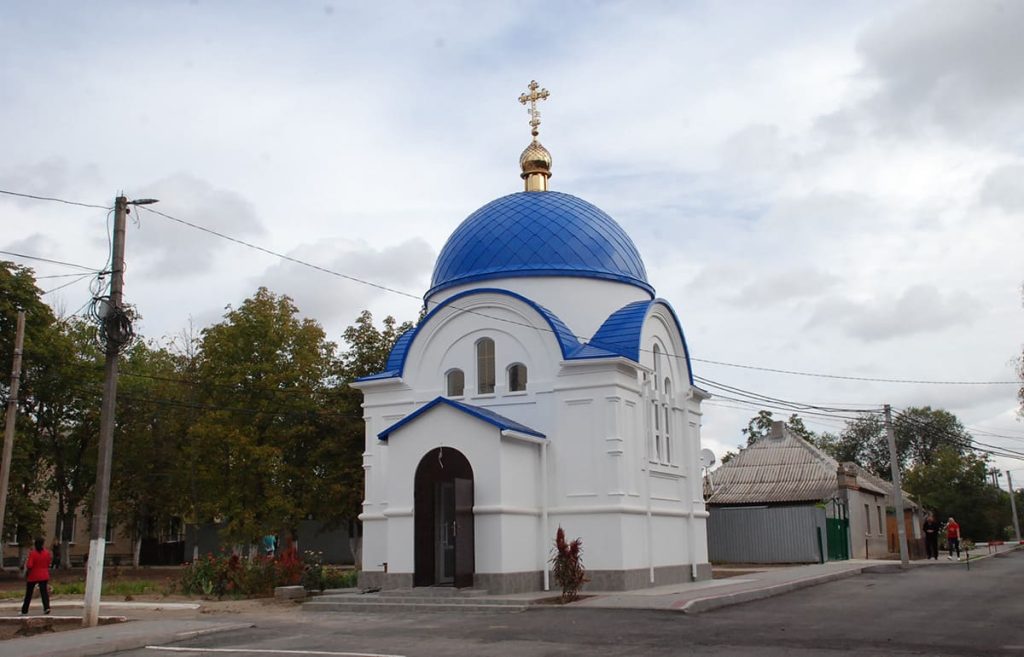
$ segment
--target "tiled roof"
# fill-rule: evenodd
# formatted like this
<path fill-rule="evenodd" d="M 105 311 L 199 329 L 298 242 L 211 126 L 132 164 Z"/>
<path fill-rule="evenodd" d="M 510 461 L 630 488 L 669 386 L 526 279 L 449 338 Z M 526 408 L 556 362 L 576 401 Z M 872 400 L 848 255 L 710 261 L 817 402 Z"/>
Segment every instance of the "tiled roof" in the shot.
<path fill-rule="evenodd" d="M 442 249 L 435 266 L 429 296 L 440 290 L 473 281 L 522 276 L 576 276 L 619 281 L 637 286 L 653 295 L 639 251 L 624 230 L 608 215 L 592 204 L 565 193 L 546 191 L 516 193 L 494 200 L 473 213 L 458 226 Z"/>
<path fill-rule="evenodd" d="M 741 450 L 739 454 L 711 474 L 711 482 L 714 492 L 708 500 L 708 504 L 751 504 L 820 501 L 832 498 L 838 491 L 837 472 L 839 465 L 834 459 L 804 440 L 786 430 L 781 438 L 766 437 Z"/>
<path fill-rule="evenodd" d="M 877 476 L 854 462 L 845 462 L 843 465 L 847 467 L 852 467 L 856 473 L 858 485 L 862 488 L 868 488 L 887 496 L 892 496 L 894 489 L 893 484 Z M 909 495 L 906 491 L 902 491 L 904 503 L 906 507 L 916 507 L 917 504 L 911 500 Z"/>

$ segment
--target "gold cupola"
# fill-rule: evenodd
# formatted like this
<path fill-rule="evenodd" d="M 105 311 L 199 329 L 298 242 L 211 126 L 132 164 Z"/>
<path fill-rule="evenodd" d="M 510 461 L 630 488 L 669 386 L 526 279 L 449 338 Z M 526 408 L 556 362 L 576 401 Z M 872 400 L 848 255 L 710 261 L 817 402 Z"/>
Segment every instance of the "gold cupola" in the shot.
<path fill-rule="evenodd" d="M 541 88 L 535 80 L 528 85 L 529 93 L 520 94 L 519 102 L 524 105 L 529 104 L 528 112 L 531 118 L 530 122 L 531 128 L 532 140 L 520 156 L 521 177 L 525 182 L 525 191 L 548 191 L 548 179 L 551 175 L 552 158 L 549 152 L 538 140 L 540 120 L 540 113 L 537 109 L 537 100 L 546 100 L 549 96 L 548 90 Z"/>

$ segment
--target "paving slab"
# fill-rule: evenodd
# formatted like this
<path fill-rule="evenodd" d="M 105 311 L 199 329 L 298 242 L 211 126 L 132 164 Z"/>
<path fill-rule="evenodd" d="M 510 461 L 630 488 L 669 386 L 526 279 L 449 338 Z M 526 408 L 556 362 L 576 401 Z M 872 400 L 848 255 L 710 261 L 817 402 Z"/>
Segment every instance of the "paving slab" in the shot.
<path fill-rule="evenodd" d="M 252 627 L 252 623 L 231 623 L 197 620 L 151 620 L 147 621 L 136 621 L 56 632 L 28 637 L 0 641 L 0 657 L 88 657 L 141 648 L 148 645 L 175 642 L 211 633 L 229 631 Z"/>

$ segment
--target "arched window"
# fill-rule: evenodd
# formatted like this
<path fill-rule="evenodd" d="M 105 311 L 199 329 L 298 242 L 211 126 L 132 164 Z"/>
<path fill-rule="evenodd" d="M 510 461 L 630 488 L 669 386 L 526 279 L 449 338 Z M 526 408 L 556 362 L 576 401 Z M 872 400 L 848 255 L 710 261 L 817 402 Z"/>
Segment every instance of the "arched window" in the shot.
<path fill-rule="evenodd" d="M 446 394 L 450 397 L 460 397 L 464 395 L 465 377 L 462 369 L 451 369 L 446 375 Z"/>
<path fill-rule="evenodd" d="M 655 390 L 658 390 L 660 377 L 660 359 L 661 351 L 659 346 L 656 343 L 653 347 L 654 386 Z"/>
<path fill-rule="evenodd" d="M 495 387 L 495 354 L 494 341 L 489 338 L 482 338 L 476 344 L 477 368 L 477 390 L 478 394 L 490 394 L 494 393 Z"/>
<path fill-rule="evenodd" d="M 507 383 L 509 392 L 520 392 L 526 390 L 527 380 L 527 367 L 520 363 L 514 363 L 507 368 Z"/>
<path fill-rule="evenodd" d="M 664 418 L 664 461 L 672 465 L 673 461 L 673 450 L 671 424 L 672 403 L 671 392 L 671 383 L 669 379 L 665 377 L 663 386 L 664 395 L 662 399 L 662 410 Z"/>

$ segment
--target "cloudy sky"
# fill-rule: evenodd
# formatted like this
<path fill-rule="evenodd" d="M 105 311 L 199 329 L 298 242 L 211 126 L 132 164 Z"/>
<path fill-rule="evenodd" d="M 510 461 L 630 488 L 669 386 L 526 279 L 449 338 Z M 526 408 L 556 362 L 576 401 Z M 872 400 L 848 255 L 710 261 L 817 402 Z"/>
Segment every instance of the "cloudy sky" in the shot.
<path fill-rule="evenodd" d="M 586 198 L 614 216 L 637 243 L 657 292 L 676 306 L 694 358 L 760 367 L 868 378 L 956 381 L 1012 381 L 1023 338 L 1024 226 L 1024 3 L 1014 1 L 902 2 L 287 2 L 72 2 L 13 0 L 0 17 L 0 189 L 110 205 L 115 194 L 159 198 L 161 211 L 325 267 L 418 295 L 427 289 L 435 256 L 459 221 L 491 199 L 520 189 L 517 158 L 529 138 L 528 116 L 515 99 L 533 77 L 552 92 L 543 110 L 542 140 L 554 155 L 553 188 Z M 213 322 L 261 285 L 289 295 L 335 339 L 363 308 L 407 320 L 416 316 L 417 301 L 297 266 L 142 212 L 128 232 L 127 298 L 144 314 L 143 333 L 155 338 Z M 695 361 L 694 371 L 707 379 L 786 400 L 845 407 L 930 405 L 953 410 L 985 442 L 1024 451 L 1014 385 L 930 385 L 803 377 Z M 0 196 L 0 249 L 102 267 L 108 252 L 106 211 Z M 721 398 L 706 403 L 704 442 L 720 455 L 741 440 L 739 432 L 755 409 Z M 89 300 L 87 280 L 46 296 L 68 314 Z M 838 430 L 841 419 L 806 416 L 812 430 Z M 39 275 L 68 274 L 68 267 L 37 265 Z M 75 279 L 41 279 L 46 290 Z M 1023 461 L 997 460 L 1000 467 L 1023 468 Z"/>

